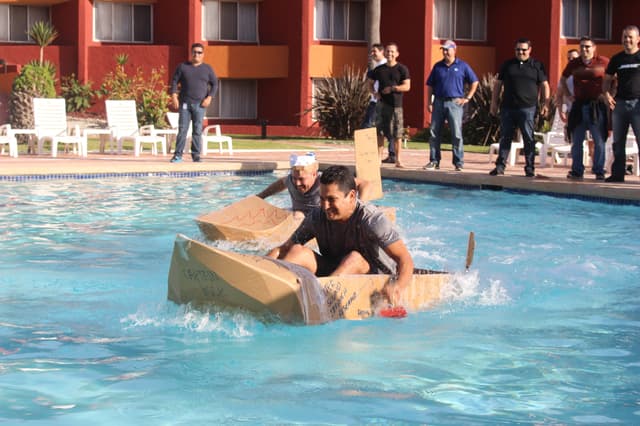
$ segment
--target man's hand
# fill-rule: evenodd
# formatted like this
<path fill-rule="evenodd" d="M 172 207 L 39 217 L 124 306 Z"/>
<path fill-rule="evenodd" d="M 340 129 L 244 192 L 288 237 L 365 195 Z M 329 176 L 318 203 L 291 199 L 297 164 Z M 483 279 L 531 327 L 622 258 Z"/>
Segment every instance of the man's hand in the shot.
<path fill-rule="evenodd" d="M 207 108 L 210 104 L 212 100 L 212 97 L 210 96 L 208 96 L 202 100 L 201 105 L 203 108 Z"/>
<path fill-rule="evenodd" d="M 175 95 L 172 95 L 171 102 L 172 108 L 176 111 L 180 110 L 179 109 L 179 101 L 177 95 L 173 94 Z"/>

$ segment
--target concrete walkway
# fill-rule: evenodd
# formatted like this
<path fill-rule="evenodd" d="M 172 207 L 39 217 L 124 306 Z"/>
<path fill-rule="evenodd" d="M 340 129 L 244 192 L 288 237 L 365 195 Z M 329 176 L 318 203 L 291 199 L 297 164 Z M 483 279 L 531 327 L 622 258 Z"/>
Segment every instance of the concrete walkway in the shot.
<path fill-rule="evenodd" d="M 147 153 L 135 158 L 132 153 L 118 154 L 89 153 L 88 159 L 62 153 L 56 158 L 43 155 L 22 155 L 17 158 L 10 158 L 5 154 L 0 157 L 0 180 L 14 180 L 17 176 L 40 175 L 89 174 L 146 172 L 155 173 L 208 171 L 274 170 L 288 168 L 289 154 L 314 151 L 323 167 L 329 164 L 354 165 L 355 155 L 352 147 L 343 145 L 317 144 L 310 143 L 304 150 L 272 150 L 234 151 L 234 155 L 211 153 L 199 163 L 193 163 L 187 154 L 183 163 L 169 164 L 170 156 L 153 156 Z M 508 167 L 504 176 L 491 176 L 487 173 L 494 167 L 487 154 L 465 153 L 465 166 L 463 172 L 456 172 L 451 163 L 451 151 L 444 151 L 440 170 L 428 171 L 421 170 L 428 160 L 428 150 L 403 150 L 402 159 L 407 168 L 399 169 L 385 163 L 381 169 L 383 178 L 391 178 L 496 189 L 504 188 L 574 196 L 640 202 L 640 177 L 627 175 L 624 183 L 607 183 L 596 181 L 594 175 L 586 173 L 583 181 L 570 181 L 565 178 L 569 168 L 561 165 L 536 169 L 536 178 L 524 178 L 523 159 L 513 167 Z"/>

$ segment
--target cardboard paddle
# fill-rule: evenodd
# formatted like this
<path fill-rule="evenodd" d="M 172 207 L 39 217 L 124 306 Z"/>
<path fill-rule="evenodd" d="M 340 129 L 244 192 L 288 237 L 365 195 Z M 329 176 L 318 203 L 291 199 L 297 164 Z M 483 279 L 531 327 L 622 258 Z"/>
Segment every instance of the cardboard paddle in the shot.
<path fill-rule="evenodd" d="M 372 188 L 370 199 L 363 201 L 369 201 L 382 198 L 383 194 L 382 188 L 380 168 L 380 160 L 378 152 L 377 135 L 375 128 L 355 130 L 354 134 L 356 169 L 356 175 L 359 179 L 363 179 L 368 181 Z"/>

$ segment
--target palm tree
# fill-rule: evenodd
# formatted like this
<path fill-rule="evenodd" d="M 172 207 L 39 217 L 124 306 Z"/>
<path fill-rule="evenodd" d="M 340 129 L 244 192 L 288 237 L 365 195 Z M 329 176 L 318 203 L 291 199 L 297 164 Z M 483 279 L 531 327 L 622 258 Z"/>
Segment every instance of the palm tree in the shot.
<path fill-rule="evenodd" d="M 376 43 L 380 43 L 380 30 L 381 8 L 381 0 L 368 0 L 367 19 L 367 39 L 370 46 Z"/>
<path fill-rule="evenodd" d="M 50 23 L 42 21 L 36 21 L 28 32 L 29 37 L 33 40 L 40 46 L 40 53 L 39 60 L 41 66 L 44 62 L 43 58 L 44 48 L 49 45 L 58 37 L 58 33 L 54 27 Z"/>

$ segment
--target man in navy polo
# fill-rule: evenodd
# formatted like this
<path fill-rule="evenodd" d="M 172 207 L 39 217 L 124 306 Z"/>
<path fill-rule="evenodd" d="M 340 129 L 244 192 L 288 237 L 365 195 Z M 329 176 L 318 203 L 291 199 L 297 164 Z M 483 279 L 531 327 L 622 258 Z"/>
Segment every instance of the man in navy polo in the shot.
<path fill-rule="evenodd" d="M 431 114 L 430 137 L 430 162 L 423 168 L 427 170 L 439 169 L 441 157 L 441 134 L 445 119 L 449 123 L 453 152 L 452 163 L 457 171 L 462 170 L 464 162 L 463 140 L 462 129 L 463 107 L 471 100 L 478 86 L 478 78 L 469 65 L 456 57 L 456 43 L 447 39 L 441 47 L 443 59 L 435 64 L 426 82 L 428 90 L 428 110 Z M 469 91 L 465 96 L 465 83 L 469 85 Z"/>

